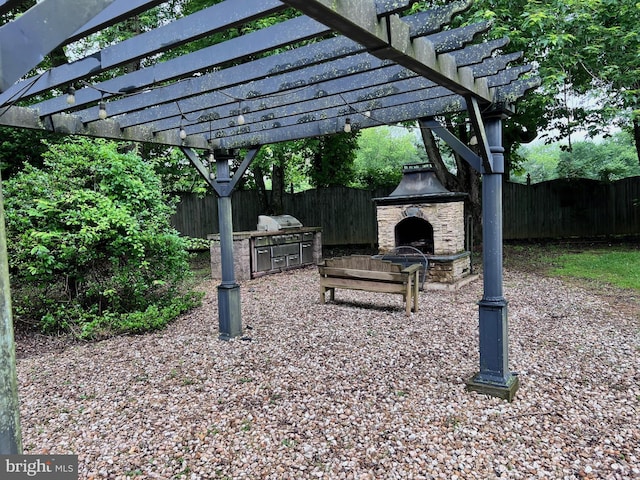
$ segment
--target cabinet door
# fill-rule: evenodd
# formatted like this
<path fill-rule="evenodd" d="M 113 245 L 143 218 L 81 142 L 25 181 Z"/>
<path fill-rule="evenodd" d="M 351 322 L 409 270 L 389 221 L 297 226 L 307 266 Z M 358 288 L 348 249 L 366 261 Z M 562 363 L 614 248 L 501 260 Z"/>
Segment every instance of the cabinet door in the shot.
<path fill-rule="evenodd" d="M 277 269 L 281 268 L 286 267 L 286 257 L 282 256 L 280 257 L 273 257 L 271 260 L 271 265 L 272 269 Z"/>
<path fill-rule="evenodd" d="M 259 247 L 255 249 L 256 267 L 256 271 L 266 271 L 271 269 L 271 253 L 269 247 Z"/>
<path fill-rule="evenodd" d="M 291 254 L 287 256 L 287 266 L 296 266 L 301 264 L 300 258 L 300 254 Z"/>
<path fill-rule="evenodd" d="M 301 260 L 303 264 L 313 263 L 314 259 L 313 258 L 313 243 L 311 242 L 302 242 L 301 245 Z"/>

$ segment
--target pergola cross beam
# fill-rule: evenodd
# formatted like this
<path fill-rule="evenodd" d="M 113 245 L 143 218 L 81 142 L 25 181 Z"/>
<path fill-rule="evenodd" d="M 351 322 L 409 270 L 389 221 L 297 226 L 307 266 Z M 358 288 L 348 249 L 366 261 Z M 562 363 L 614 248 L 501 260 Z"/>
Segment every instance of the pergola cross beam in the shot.
<path fill-rule="evenodd" d="M 26 12 L 18 19 L 0 27 L 0 91 L 4 91 L 11 85 L 38 65 L 52 49 L 64 43 L 67 37 L 94 17 L 115 0 L 86 0 L 79 4 L 71 0 L 60 0 L 56 3 L 50 2 L 40 2 Z M 49 21 L 57 12 L 74 9 L 74 15 L 58 16 L 58 21 L 54 22 Z M 32 37 L 30 33 L 30 28 L 37 24 L 40 30 L 39 35 Z"/>
<path fill-rule="evenodd" d="M 432 42 L 425 38 L 411 39 L 409 26 L 397 15 L 390 15 L 378 20 L 375 0 L 361 0 L 357 2 L 350 2 L 343 0 L 284 0 L 284 2 L 296 8 L 312 18 L 322 18 L 322 22 L 362 45 L 376 57 L 392 61 L 449 89 L 453 92 L 465 96 L 472 96 L 488 103 L 492 102 L 492 95 L 482 82 L 476 82 L 464 69 L 458 69 L 453 59 L 445 54 L 437 56 Z"/>

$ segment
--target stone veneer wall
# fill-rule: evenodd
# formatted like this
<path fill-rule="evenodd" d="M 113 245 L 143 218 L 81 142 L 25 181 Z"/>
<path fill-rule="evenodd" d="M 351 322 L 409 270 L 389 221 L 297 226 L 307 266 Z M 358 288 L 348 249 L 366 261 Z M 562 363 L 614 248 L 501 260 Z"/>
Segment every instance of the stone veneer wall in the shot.
<path fill-rule="evenodd" d="M 432 259 L 429 262 L 427 282 L 437 283 L 450 284 L 454 283 L 471 274 L 471 264 L 470 253 L 452 260 L 444 261 Z"/>
<path fill-rule="evenodd" d="M 395 247 L 395 226 L 402 220 L 408 217 L 419 217 L 430 223 L 433 228 L 434 242 L 434 255 L 449 255 L 464 252 L 465 242 L 464 201 L 452 202 L 405 205 L 377 205 L 378 243 L 379 253 L 386 253 L 392 251 Z"/>
<path fill-rule="evenodd" d="M 237 281 L 249 280 L 251 277 L 250 265 L 251 267 L 251 255 L 250 240 L 248 237 L 238 239 L 234 238 L 233 243 L 234 273 Z M 220 279 L 222 274 L 221 263 L 221 250 L 220 243 L 215 241 L 211 241 L 210 246 L 211 267 L 212 271 L 212 278 Z"/>

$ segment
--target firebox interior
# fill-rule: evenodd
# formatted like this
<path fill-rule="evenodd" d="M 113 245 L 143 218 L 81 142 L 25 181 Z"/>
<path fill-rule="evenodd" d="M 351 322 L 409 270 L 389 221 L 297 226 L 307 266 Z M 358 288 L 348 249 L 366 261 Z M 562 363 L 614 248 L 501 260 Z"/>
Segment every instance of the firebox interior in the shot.
<path fill-rule="evenodd" d="M 411 246 L 426 254 L 434 254 L 434 237 L 433 226 L 427 221 L 418 217 L 408 217 L 399 222 L 395 227 L 395 243 L 396 247 L 405 246 Z"/>

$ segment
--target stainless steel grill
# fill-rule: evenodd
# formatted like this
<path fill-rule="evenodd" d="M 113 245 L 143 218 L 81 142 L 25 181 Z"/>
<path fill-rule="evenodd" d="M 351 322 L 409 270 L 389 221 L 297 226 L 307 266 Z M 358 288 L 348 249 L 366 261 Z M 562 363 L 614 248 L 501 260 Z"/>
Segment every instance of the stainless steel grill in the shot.
<path fill-rule="evenodd" d="M 294 228 L 300 228 L 304 225 L 297 219 L 290 215 L 280 215 L 274 216 L 260 215 L 258 219 L 257 231 L 276 231 Z"/>
<path fill-rule="evenodd" d="M 279 270 L 313 262 L 313 247 L 314 231 L 304 231 L 302 223 L 292 215 L 280 215 L 276 216 L 260 215 L 258 219 L 257 231 L 266 233 L 256 235 L 253 242 L 254 246 L 254 270 L 258 272 Z"/>
<path fill-rule="evenodd" d="M 280 215 L 276 216 L 260 215 L 258 219 L 257 229 L 243 232 L 234 232 L 234 254 L 238 260 L 234 266 L 237 280 L 243 280 L 294 268 L 317 264 L 321 259 L 322 252 L 321 233 L 321 227 L 306 227 L 297 219 L 290 215 Z M 219 279 L 221 274 L 219 235 L 212 235 L 208 237 L 213 241 L 211 245 L 212 271 Z"/>

